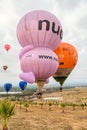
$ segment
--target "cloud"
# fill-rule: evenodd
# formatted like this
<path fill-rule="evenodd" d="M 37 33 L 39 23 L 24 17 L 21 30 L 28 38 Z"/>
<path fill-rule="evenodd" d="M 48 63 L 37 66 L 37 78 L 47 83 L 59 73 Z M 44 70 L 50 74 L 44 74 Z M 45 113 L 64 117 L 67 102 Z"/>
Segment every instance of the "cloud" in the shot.
<path fill-rule="evenodd" d="M 10 0 L 4 1 L 6 0 L 1 0 L 0 3 L 0 75 L 1 83 L 5 82 L 7 80 L 10 82 L 17 82 L 21 79 L 19 79 L 19 75 L 21 72 L 19 59 L 18 55 L 20 51 L 21 47 L 18 41 L 16 34 L 17 25 L 22 16 L 26 14 L 28 12 L 34 10 L 46 10 L 52 13 L 56 16 L 57 16 L 60 21 L 61 21 L 63 28 L 64 35 L 63 36 L 63 41 L 69 42 L 70 43 L 75 46 L 78 52 L 79 57 L 78 62 L 75 68 L 69 77 L 71 77 L 66 81 L 73 81 L 80 80 L 80 77 L 84 77 L 81 79 L 87 79 L 87 73 L 86 75 L 87 68 L 87 63 L 86 59 L 87 55 L 87 13 L 87 0 L 63 0 L 64 1 L 56 0 L 37 0 L 39 1 L 31 0 Z M 9 43 L 11 46 L 11 50 L 8 52 L 7 53 L 4 47 L 4 46 L 5 43 Z M 5 64 L 9 65 L 8 66 L 8 70 L 6 72 L 2 70 L 2 66 Z M 52 79 L 51 80 L 54 82 Z M 75 75 L 75 79 L 74 77 Z"/>

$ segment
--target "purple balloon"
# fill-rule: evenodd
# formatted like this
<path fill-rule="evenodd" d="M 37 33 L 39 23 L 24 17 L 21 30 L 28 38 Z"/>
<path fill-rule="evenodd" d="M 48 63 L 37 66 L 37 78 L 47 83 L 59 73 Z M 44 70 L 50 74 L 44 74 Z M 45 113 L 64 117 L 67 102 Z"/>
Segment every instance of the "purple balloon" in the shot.
<path fill-rule="evenodd" d="M 49 48 L 53 50 L 58 46 L 62 39 L 63 35 L 62 27 L 60 22 L 57 17 L 50 13 L 46 11 L 38 10 L 34 11 L 28 13 L 22 17 L 18 24 L 17 29 L 17 35 L 19 42 L 20 43 L 22 47 L 24 47 L 28 45 L 33 45 L 35 47 L 45 47 Z"/>
<path fill-rule="evenodd" d="M 56 55 L 51 49 L 47 48 L 39 47 L 32 49 L 30 49 L 31 47 L 29 48 L 29 45 L 28 48 L 28 49 L 26 49 L 28 47 L 24 48 L 22 49 L 19 55 L 22 54 L 20 58 L 20 65 L 23 72 L 24 73 L 20 74 L 20 78 L 25 81 L 30 83 L 34 83 L 36 80 L 40 79 L 44 79 L 46 80 L 47 83 L 49 81 L 47 80 L 46 79 L 47 79 L 53 75 L 57 70 L 58 66 L 59 62 L 58 64 L 58 59 Z M 25 51 L 25 49 L 26 50 L 26 54 Z M 23 53 L 24 51 L 24 55 Z M 28 50 L 29 49 L 29 50 L 28 52 Z"/>

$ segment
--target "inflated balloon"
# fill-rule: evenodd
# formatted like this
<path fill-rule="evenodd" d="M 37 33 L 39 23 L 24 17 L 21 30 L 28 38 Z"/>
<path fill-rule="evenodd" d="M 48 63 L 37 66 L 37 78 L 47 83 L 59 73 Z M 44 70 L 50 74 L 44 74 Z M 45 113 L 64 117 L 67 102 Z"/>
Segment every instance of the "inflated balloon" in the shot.
<path fill-rule="evenodd" d="M 45 80 L 47 82 L 48 82 L 48 78 L 52 76 L 57 70 L 58 64 L 58 59 L 56 55 L 53 51 L 48 48 L 39 47 L 31 49 L 31 47 L 29 50 L 29 46 L 27 50 L 27 47 L 26 47 L 22 49 L 19 55 L 20 57 L 20 65 L 23 72 L 24 73 L 20 74 L 20 78 L 25 81 L 31 83 L 37 82 L 38 84 L 38 81 L 42 81 L 43 84 Z"/>
<path fill-rule="evenodd" d="M 5 44 L 4 46 L 7 52 L 8 51 L 9 51 L 11 47 L 9 44 Z"/>
<path fill-rule="evenodd" d="M 12 84 L 10 83 L 5 83 L 4 86 L 5 91 L 8 92 L 11 90 L 12 86 Z"/>
<path fill-rule="evenodd" d="M 57 49 L 54 51 L 57 55 L 59 58 L 59 64 L 58 69 L 54 75 L 53 77 L 57 80 L 55 81 L 59 81 L 62 86 L 65 80 L 69 75 L 72 71 L 76 64 L 78 59 L 78 55 L 77 51 L 75 47 L 69 43 L 65 42 L 61 42 Z"/>
<path fill-rule="evenodd" d="M 5 70 L 7 70 L 8 66 L 4 65 L 3 68 Z"/>
<path fill-rule="evenodd" d="M 23 81 L 20 81 L 19 84 L 19 88 L 20 86 L 21 90 L 25 90 L 26 86 L 27 86 L 27 82 Z"/>
<path fill-rule="evenodd" d="M 17 35 L 19 42 L 23 48 L 24 47 L 29 45 L 33 45 L 35 47 L 47 47 L 53 50 L 56 49 L 56 48 L 62 39 L 63 35 L 62 27 L 60 22 L 57 17 L 52 14 L 49 12 L 41 10 L 37 10 L 30 12 L 23 16 L 19 22 L 17 28 Z"/>

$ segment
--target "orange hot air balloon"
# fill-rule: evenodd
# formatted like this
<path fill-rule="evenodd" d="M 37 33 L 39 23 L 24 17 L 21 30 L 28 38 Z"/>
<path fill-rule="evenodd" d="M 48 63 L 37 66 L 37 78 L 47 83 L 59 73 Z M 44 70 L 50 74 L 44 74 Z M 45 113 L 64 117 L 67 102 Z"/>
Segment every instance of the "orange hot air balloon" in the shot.
<path fill-rule="evenodd" d="M 6 50 L 7 51 L 9 51 L 11 47 L 9 44 L 5 44 L 4 47 Z"/>
<path fill-rule="evenodd" d="M 3 68 L 5 70 L 7 70 L 8 66 L 4 65 Z"/>
<path fill-rule="evenodd" d="M 71 72 L 75 66 L 77 62 L 78 58 L 78 54 L 76 48 L 72 45 L 69 43 L 65 42 L 61 42 L 59 46 L 57 47 L 59 48 L 55 48 L 57 49 L 53 51 L 57 54 L 57 55 L 59 59 L 59 66 L 56 72 L 53 77 L 55 77 L 53 78 L 61 84 L 61 86 L 62 86 L 65 80 Z M 60 87 L 60 90 L 62 90 L 62 87 Z"/>

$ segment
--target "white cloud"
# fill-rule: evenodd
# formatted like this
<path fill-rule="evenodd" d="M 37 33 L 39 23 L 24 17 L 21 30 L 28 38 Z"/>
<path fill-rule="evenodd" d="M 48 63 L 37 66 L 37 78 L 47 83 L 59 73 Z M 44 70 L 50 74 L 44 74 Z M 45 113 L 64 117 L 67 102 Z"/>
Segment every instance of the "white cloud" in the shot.
<path fill-rule="evenodd" d="M 39 1 L 31 0 L 10 0 L 4 1 L 6 0 L 1 0 L 0 3 L 0 79 L 1 79 L 0 83 L 2 83 L 6 81 L 7 80 L 14 82 L 19 81 L 19 75 L 21 71 L 20 69 L 20 65 L 18 55 L 21 48 L 21 47 L 17 39 L 16 32 L 17 25 L 21 17 L 28 12 L 33 10 L 37 10 L 41 9 L 42 10 L 46 10 L 52 13 L 58 17 L 62 24 L 64 33 L 63 41 L 66 41 L 74 45 L 75 45 L 79 55 L 79 58 L 78 63 L 73 71 L 70 75 L 71 78 L 67 79 L 67 83 L 69 80 L 69 82 L 73 80 L 74 81 L 78 80 L 79 83 L 80 77 L 84 77 L 81 79 L 87 79 L 86 69 L 87 67 L 87 60 L 86 62 L 87 53 L 86 55 L 87 49 L 87 10 L 86 12 L 87 6 L 87 1 L 85 0 L 62 0 L 64 1 L 56 0 L 37 0 Z M 6 51 L 4 48 L 4 44 L 8 42 L 11 46 L 11 50 L 7 52 Z M 5 64 L 9 65 L 8 66 L 8 70 L 3 72 L 2 67 Z M 74 76 L 76 77 L 78 78 L 74 78 Z"/>

